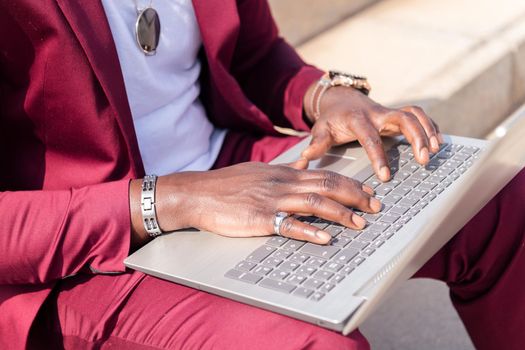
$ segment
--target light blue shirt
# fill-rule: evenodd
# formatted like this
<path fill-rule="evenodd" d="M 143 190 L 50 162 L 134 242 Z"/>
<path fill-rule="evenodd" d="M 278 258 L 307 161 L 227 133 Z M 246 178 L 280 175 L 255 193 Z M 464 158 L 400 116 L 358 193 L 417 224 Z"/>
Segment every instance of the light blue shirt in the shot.
<path fill-rule="evenodd" d="M 202 44 L 200 33 L 191 0 L 153 0 L 152 5 L 159 15 L 161 24 L 161 32 L 159 45 L 155 56 L 146 56 L 138 46 L 135 37 L 135 23 L 138 16 L 134 0 L 102 0 L 116 46 L 131 110 L 139 147 L 146 173 L 150 174 L 165 175 L 173 172 L 195 170 L 208 170 L 215 162 L 227 131 L 215 128 L 207 118 L 199 97 L 200 90 L 199 79 L 201 64 L 197 56 Z M 137 6 L 143 8 L 150 4 L 150 0 L 137 0 Z"/>

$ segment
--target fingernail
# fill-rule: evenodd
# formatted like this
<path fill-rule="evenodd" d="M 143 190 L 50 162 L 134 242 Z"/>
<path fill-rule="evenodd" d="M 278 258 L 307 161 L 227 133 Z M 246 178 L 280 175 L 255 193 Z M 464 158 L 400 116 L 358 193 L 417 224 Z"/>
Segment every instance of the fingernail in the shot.
<path fill-rule="evenodd" d="M 370 207 L 373 211 L 378 212 L 382 209 L 382 203 L 377 199 L 372 197 L 370 200 Z"/>
<path fill-rule="evenodd" d="M 421 148 L 420 152 L 420 156 L 421 160 L 425 161 L 429 159 L 429 152 L 427 147 L 422 147 L 424 148 Z"/>
<path fill-rule="evenodd" d="M 374 193 L 374 190 L 370 187 L 366 185 L 362 185 L 362 187 L 363 191 L 371 195 L 375 194 Z"/>
<path fill-rule="evenodd" d="M 382 180 L 384 181 L 388 181 L 390 177 L 390 172 L 388 167 L 386 166 L 382 166 L 380 169 L 379 174 Z"/>
<path fill-rule="evenodd" d="M 365 226 L 366 224 L 366 220 L 358 215 L 354 214 L 352 216 L 352 221 L 356 226 L 360 228 Z"/>
<path fill-rule="evenodd" d="M 318 240 L 327 241 L 331 239 L 330 233 L 329 235 L 327 232 L 320 230 L 319 230 L 315 232 L 315 233 L 316 238 L 320 239 Z"/>
<path fill-rule="evenodd" d="M 439 143 L 436 137 L 434 136 L 433 135 L 430 139 L 430 142 L 432 149 L 437 151 L 439 148 Z"/>

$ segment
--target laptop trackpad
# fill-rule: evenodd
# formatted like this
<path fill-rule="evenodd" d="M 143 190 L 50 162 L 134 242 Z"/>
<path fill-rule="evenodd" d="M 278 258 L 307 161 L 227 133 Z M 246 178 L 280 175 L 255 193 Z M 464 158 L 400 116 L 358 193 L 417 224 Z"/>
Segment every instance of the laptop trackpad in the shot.
<path fill-rule="evenodd" d="M 349 166 L 354 160 L 337 156 L 330 155 L 326 155 L 320 159 L 316 160 L 310 162 L 308 169 L 312 170 L 319 169 L 334 171 L 334 172 L 341 173 L 343 169 Z"/>

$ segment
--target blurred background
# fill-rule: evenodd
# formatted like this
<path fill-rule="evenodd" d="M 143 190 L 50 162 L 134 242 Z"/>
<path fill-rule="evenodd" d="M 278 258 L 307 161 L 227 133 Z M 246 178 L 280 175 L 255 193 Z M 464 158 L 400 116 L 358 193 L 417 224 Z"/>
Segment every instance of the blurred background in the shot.
<path fill-rule="evenodd" d="M 380 103 L 391 106 L 414 104 L 423 107 L 432 118 L 437 121 L 444 132 L 472 137 L 489 138 L 498 126 L 504 124 L 508 116 L 525 101 L 525 0 L 269 0 L 274 15 L 284 37 L 295 46 L 306 61 L 324 69 L 335 69 L 368 76 L 373 88 L 371 97 Z M 451 349 L 458 350 L 474 349 L 448 297 L 448 290 L 444 284 L 428 280 L 411 280 L 392 295 L 361 329 L 368 338 L 374 350 L 398 349 Z"/>

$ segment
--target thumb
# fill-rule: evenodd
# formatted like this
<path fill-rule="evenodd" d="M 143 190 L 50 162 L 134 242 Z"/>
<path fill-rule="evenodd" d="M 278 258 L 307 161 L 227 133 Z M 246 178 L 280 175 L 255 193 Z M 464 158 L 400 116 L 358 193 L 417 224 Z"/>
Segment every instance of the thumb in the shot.
<path fill-rule="evenodd" d="M 329 150 L 333 143 L 331 135 L 326 128 L 322 128 L 316 129 L 315 126 L 312 130 L 312 139 L 309 146 L 302 152 L 301 156 L 308 160 L 312 160 L 320 158 Z"/>
<path fill-rule="evenodd" d="M 297 160 L 293 162 L 285 164 L 284 165 L 291 167 L 297 170 L 304 170 L 308 168 L 309 162 L 306 158 L 302 157 Z"/>

